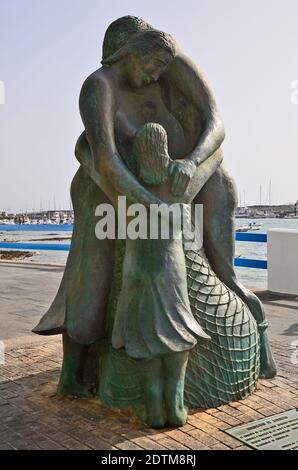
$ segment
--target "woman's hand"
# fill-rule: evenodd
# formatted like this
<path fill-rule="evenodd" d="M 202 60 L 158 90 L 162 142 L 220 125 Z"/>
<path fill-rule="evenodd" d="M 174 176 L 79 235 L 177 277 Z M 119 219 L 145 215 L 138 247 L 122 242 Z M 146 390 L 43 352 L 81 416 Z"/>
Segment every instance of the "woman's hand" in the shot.
<path fill-rule="evenodd" d="M 171 191 L 174 196 L 179 196 L 183 195 L 187 187 L 189 182 L 195 173 L 196 167 L 195 163 L 189 160 L 185 159 L 179 160 L 173 160 L 170 166 L 169 173 L 171 177 Z"/>

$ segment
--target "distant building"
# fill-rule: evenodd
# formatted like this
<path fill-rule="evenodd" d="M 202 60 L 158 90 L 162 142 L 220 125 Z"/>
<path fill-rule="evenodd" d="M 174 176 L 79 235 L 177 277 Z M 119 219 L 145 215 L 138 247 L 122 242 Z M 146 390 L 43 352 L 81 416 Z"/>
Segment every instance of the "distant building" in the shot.
<path fill-rule="evenodd" d="M 297 206 L 298 200 L 296 204 L 271 205 L 255 205 L 244 207 L 238 207 L 236 210 L 236 217 L 249 217 L 253 218 L 260 217 L 283 217 L 292 215 L 296 215 L 298 210 Z"/>

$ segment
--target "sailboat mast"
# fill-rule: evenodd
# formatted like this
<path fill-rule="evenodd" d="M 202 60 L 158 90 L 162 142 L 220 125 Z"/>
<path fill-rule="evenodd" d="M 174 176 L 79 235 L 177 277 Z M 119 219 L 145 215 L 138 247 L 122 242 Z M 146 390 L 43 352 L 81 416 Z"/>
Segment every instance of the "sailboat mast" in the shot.
<path fill-rule="evenodd" d="M 270 178 L 269 185 L 269 206 L 271 206 L 271 187 L 272 187 L 271 183 L 271 179 Z"/>

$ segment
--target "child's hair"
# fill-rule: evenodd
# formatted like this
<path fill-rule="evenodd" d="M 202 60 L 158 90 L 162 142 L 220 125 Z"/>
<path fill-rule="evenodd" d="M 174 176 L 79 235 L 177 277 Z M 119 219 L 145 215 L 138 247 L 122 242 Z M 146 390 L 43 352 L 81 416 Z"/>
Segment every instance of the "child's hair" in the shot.
<path fill-rule="evenodd" d="M 157 186 L 165 182 L 168 176 L 168 167 L 171 160 L 168 153 L 168 147 L 167 134 L 165 130 L 161 125 L 154 123 L 147 123 L 138 131 L 135 137 L 133 147 L 133 154 L 136 164 L 139 178 L 148 184 Z"/>

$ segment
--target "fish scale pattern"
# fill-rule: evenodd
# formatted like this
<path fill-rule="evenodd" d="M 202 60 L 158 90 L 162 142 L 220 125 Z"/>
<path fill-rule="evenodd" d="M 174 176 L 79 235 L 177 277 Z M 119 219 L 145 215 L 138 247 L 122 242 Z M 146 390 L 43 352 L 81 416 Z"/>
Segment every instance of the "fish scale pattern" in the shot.
<path fill-rule="evenodd" d="M 190 408 L 208 408 L 245 398 L 254 391 L 259 373 L 259 337 L 256 323 L 249 310 L 239 297 L 221 282 L 212 270 L 203 250 L 185 250 L 185 255 L 189 296 L 192 312 L 198 322 L 209 335 L 211 340 L 200 340 L 196 347 L 190 351 L 185 382 L 185 403 Z M 99 394 L 105 405 L 117 407 L 138 405 L 143 403 L 142 372 L 142 361 L 133 360 L 126 355 L 125 351 L 112 348 L 108 339 L 103 352 L 100 369 L 100 389 Z M 118 240 L 116 244 L 116 257 L 114 271 L 114 279 L 108 312 L 108 322 L 107 335 L 110 339 L 119 294 L 122 282 L 122 266 L 125 250 L 125 242 Z"/>
<path fill-rule="evenodd" d="M 202 327 L 212 339 L 208 341 L 200 341 L 194 349 L 190 352 L 185 385 L 185 402 L 192 408 L 200 407 L 205 408 L 215 407 L 221 404 L 242 399 L 252 393 L 255 389 L 259 373 L 259 337 L 257 325 L 248 308 L 239 297 L 221 282 L 212 270 L 203 250 L 199 251 L 185 251 L 187 270 L 189 297 L 193 314 Z"/>

